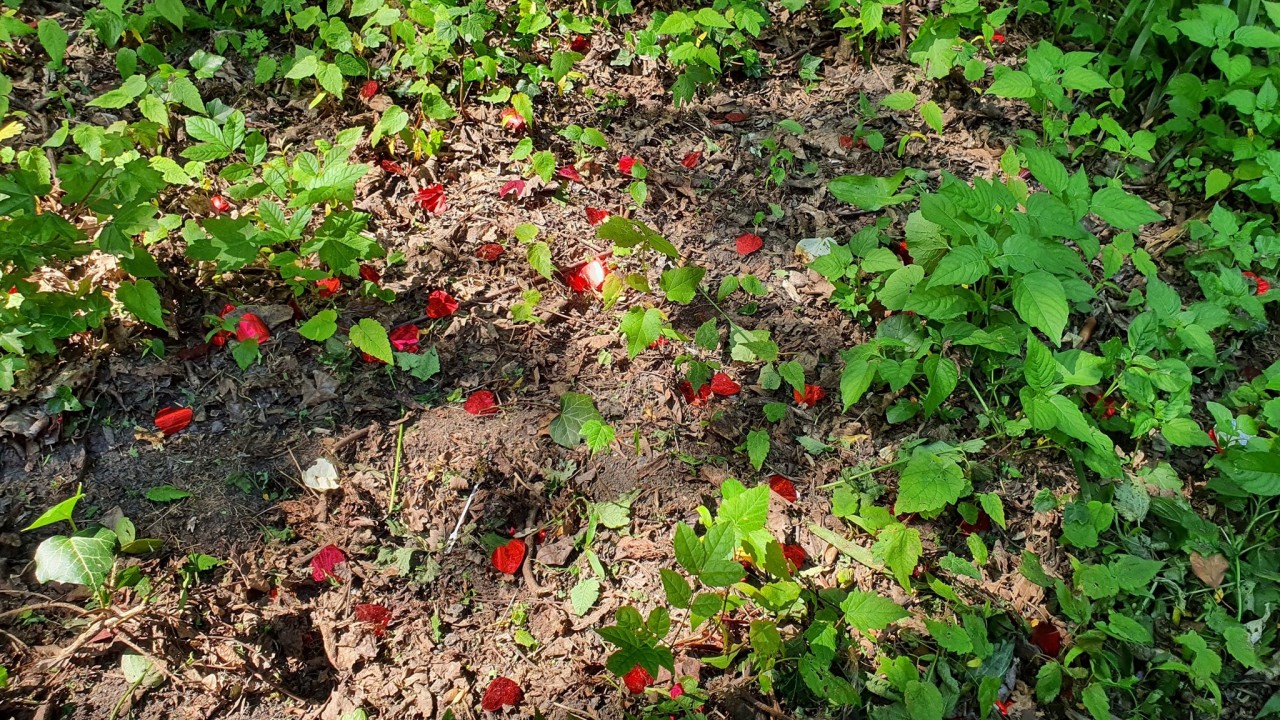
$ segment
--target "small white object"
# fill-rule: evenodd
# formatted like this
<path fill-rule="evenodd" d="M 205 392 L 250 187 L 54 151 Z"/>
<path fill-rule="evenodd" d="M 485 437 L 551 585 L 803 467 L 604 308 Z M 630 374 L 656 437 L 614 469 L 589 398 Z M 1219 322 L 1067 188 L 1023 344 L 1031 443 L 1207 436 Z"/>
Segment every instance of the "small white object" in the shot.
<path fill-rule="evenodd" d="M 323 457 L 317 459 L 303 474 L 302 480 L 306 486 L 320 492 L 326 492 L 340 488 L 339 487 L 337 470 L 331 461 Z"/>
<path fill-rule="evenodd" d="M 837 244 L 835 238 L 831 237 L 813 237 L 800 240 L 797 244 L 796 251 L 805 262 L 811 262 L 815 259 L 826 255 L 830 253 L 833 246 Z"/>

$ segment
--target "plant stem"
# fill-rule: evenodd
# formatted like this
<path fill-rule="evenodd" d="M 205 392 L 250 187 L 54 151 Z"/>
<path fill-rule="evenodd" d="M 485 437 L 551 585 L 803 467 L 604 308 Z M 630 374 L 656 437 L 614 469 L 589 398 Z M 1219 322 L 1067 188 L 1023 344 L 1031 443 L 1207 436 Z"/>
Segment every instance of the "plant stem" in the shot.
<path fill-rule="evenodd" d="M 404 423 L 400 423 L 398 427 L 396 452 L 387 509 L 388 516 L 392 513 L 395 507 L 403 448 Z"/>
<path fill-rule="evenodd" d="M 818 488 L 823 490 L 832 488 L 869 475 L 900 465 L 905 464 L 909 459 L 909 457 L 904 457 L 889 463 L 863 471 L 837 481 L 818 486 Z"/>

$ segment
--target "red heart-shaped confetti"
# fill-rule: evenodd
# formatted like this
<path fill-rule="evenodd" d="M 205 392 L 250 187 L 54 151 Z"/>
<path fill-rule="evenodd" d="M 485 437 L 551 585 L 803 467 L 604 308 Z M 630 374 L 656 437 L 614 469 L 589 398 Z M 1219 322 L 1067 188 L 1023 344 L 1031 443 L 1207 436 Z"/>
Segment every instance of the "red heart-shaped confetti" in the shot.
<path fill-rule="evenodd" d="M 624 683 L 631 694 L 638 695 L 644 692 L 645 688 L 649 686 L 653 683 L 653 679 L 649 672 L 639 665 L 635 665 L 623 678 Z"/>
<path fill-rule="evenodd" d="M 345 555 L 341 549 L 331 544 L 322 548 L 312 559 L 311 563 L 313 580 L 319 583 L 331 578 L 337 580 L 334 570 L 336 566 L 346 560 Z"/>
<path fill-rule="evenodd" d="M 761 249 L 763 242 L 760 236 L 750 233 L 744 233 L 736 238 L 736 247 L 737 253 L 741 256 L 749 255 Z"/>
<path fill-rule="evenodd" d="M 503 676 L 498 676 L 491 681 L 484 694 L 481 705 L 484 710 L 490 712 L 496 711 L 507 705 L 517 706 L 523 699 L 523 691 L 514 681 Z"/>
<path fill-rule="evenodd" d="M 459 302 L 444 290 L 433 290 L 428 297 L 428 301 L 425 313 L 429 319 L 438 319 L 450 316 L 459 308 Z"/>
<path fill-rule="evenodd" d="M 472 393 L 464 403 L 463 407 L 465 411 L 472 415 L 483 416 L 495 414 L 498 412 L 495 396 L 491 391 L 485 390 L 479 390 Z"/>
<path fill-rule="evenodd" d="M 524 541 L 520 539 L 513 539 L 494 550 L 491 559 L 494 568 L 503 573 L 513 575 L 519 570 L 524 559 L 526 548 Z"/>
<path fill-rule="evenodd" d="M 741 386 L 723 372 L 716 372 L 713 376 L 710 382 L 711 391 L 717 395 L 726 396 L 730 396 L 738 394 L 741 390 Z"/>
<path fill-rule="evenodd" d="M 154 421 L 155 425 L 166 437 L 177 433 L 189 426 L 193 418 L 193 412 L 190 408 L 178 407 L 167 407 L 157 412 Z"/>
<path fill-rule="evenodd" d="M 771 490 L 780 497 L 792 503 L 796 502 L 798 497 L 794 484 L 790 479 L 778 474 L 773 474 L 768 480 Z"/>

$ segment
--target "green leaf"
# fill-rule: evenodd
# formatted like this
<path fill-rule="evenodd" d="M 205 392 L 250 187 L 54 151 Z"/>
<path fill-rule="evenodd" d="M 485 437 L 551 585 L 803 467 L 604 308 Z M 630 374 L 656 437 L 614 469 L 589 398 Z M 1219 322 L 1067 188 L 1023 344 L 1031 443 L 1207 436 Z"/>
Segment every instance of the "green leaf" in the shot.
<path fill-rule="evenodd" d="M 840 606 L 848 623 L 864 633 L 882 630 L 898 620 L 908 617 L 909 613 L 896 602 L 872 592 L 856 590 L 850 592 Z"/>
<path fill-rule="evenodd" d="M 433 347 L 427 351 L 419 353 L 398 352 L 394 353 L 397 367 L 424 382 L 429 380 L 440 372 L 441 366 L 437 348 Z"/>
<path fill-rule="evenodd" d="M 127 683 L 135 687 L 157 687 L 165 682 L 165 675 L 146 656 L 131 651 L 127 651 L 121 655 L 121 669 Z"/>
<path fill-rule="evenodd" d="M 580 580 L 571 590 L 569 594 L 573 611 L 579 617 L 585 615 L 595 604 L 599 598 L 601 585 L 599 580 L 594 578 L 585 578 Z"/>
<path fill-rule="evenodd" d="M 386 328 L 376 320 L 369 318 L 363 318 L 349 330 L 349 338 L 353 346 L 363 352 L 388 364 L 392 364 L 395 361 Z"/>
<path fill-rule="evenodd" d="M 531 98 L 526 93 L 515 93 L 511 98 L 511 105 L 517 111 L 527 124 L 532 125 L 534 121 L 534 116 Z"/>
<path fill-rule="evenodd" d="M 929 279 L 929 288 L 971 284 L 988 274 L 990 266 L 982 251 L 975 246 L 965 245 L 950 250 L 938 263 Z"/>
<path fill-rule="evenodd" d="M 884 207 L 903 203 L 911 199 L 911 195 L 896 192 L 906 175 L 904 170 L 890 177 L 867 175 L 858 176 L 848 175 L 835 178 L 828 184 L 828 191 L 838 199 L 861 209 L 871 211 L 878 210 Z"/>
<path fill-rule="evenodd" d="M 799 362 L 793 361 L 787 361 L 777 365 L 777 372 L 788 384 L 794 390 L 803 393 L 805 386 L 805 373 L 803 367 Z"/>
<path fill-rule="evenodd" d="M 713 352 L 719 347 L 720 341 L 720 337 L 718 331 L 717 320 L 713 317 L 704 322 L 696 331 L 694 340 L 696 345 L 700 348 L 709 352 Z"/>
<path fill-rule="evenodd" d="M 116 297 L 124 306 L 128 310 L 138 318 L 156 327 L 167 330 L 163 317 L 160 297 L 154 286 L 149 280 L 140 279 L 133 283 L 124 282 L 119 285 L 116 292 Z"/>
<path fill-rule="evenodd" d="M 930 634 L 941 648 L 959 655 L 964 655 L 972 652 L 973 647 L 971 639 L 965 630 L 956 624 L 942 622 L 927 618 L 923 621 Z"/>
<path fill-rule="evenodd" d="M 927 358 L 924 365 L 925 374 L 929 381 L 929 387 L 926 396 L 922 402 L 922 407 L 925 417 L 931 416 L 934 412 L 951 394 L 958 384 L 959 369 L 954 360 L 934 354 Z"/>
<path fill-rule="evenodd" d="M 942 720 L 944 712 L 944 705 L 941 691 L 931 682 L 913 681 L 908 684 L 904 694 L 904 698 L 908 714 L 912 720 Z"/>
<path fill-rule="evenodd" d="M 371 146 L 376 146 L 383 137 L 388 137 L 394 143 L 394 137 L 408 125 L 410 119 L 408 114 L 399 105 L 391 105 L 383 113 L 374 127 L 369 140 Z"/>
<path fill-rule="evenodd" d="M 1039 669 L 1035 686 L 1036 699 L 1043 703 L 1053 701 L 1060 693 L 1063 681 L 1062 666 L 1056 662 L 1050 662 Z"/>
<path fill-rule="evenodd" d="M 788 407 L 785 403 L 773 402 L 765 404 L 763 408 L 763 414 L 769 422 L 777 422 L 787 415 Z"/>
<path fill-rule="evenodd" d="M 1154 641 L 1150 630 L 1133 618 L 1121 613 L 1111 612 L 1109 616 L 1106 628 L 1107 632 L 1120 640 L 1141 645 L 1148 645 Z"/>
<path fill-rule="evenodd" d="M 319 312 L 299 327 L 299 334 L 305 338 L 318 342 L 322 342 L 334 335 L 337 329 L 336 321 L 338 316 L 337 310 L 327 309 Z"/>
<path fill-rule="evenodd" d="M 909 110 L 915 106 L 918 99 L 914 93 L 904 91 L 900 91 L 885 96 L 880 102 L 881 106 L 892 110 L 901 111 Z"/>
<path fill-rule="evenodd" d="M 84 496 L 82 488 L 78 487 L 76 494 L 58 503 L 47 510 L 23 530 L 25 532 L 59 522 L 71 520 L 76 506 Z"/>
<path fill-rule="evenodd" d="M 53 536 L 43 541 L 37 548 L 34 559 L 37 581 L 42 583 L 55 582 L 82 585 L 95 589 L 101 588 L 114 563 L 114 553 L 117 541 L 116 535 L 109 529 L 99 527 L 81 531 L 71 536 Z"/>
<path fill-rule="evenodd" d="M 656 308 L 645 309 L 637 307 L 632 307 L 625 313 L 620 322 L 620 331 L 625 337 L 627 342 L 628 358 L 632 359 L 656 341 L 661 333 L 664 320 L 664 314 Z"/>
<path fill-rule="evenodd" d="M 918 447 L 899 476 L 898 495 L 895 505 L 895 514 L 937 511 L 958 500 L 968 487 L 963 471 L 956 462 L 948 457 L 940 456 Z"/>
<path fill-rule="evenodd" d="M 893 573 L 895 578 L 904 589 L 911 591 L 911 576 L 923 551 L 919 530 L 897 523 L 884 528 L 881 532 L 873 551 L 878 551 L 885 564 Z"/>
<path fill-rule="evenodd" d="M 1026 159 L 1028 168 L 1032 175 L 1054 195 L 1060 195 L 1066 190 L 1069 179 L 1069 174 L 1064 164 L 1048 151 L 1032 146 L 1019 148 Z"/>
<path fill-rule="evenodd" d="M 1099 683 L 1091 683 L 1081 694 L 1081 701 L 1094 720 L 1111 720 L 1110 704 L 1104 687 Z"/>
<path fill-rule="evenodd" d="M 1214 444 L 1207 434 L 1192 418 L 1180 417 L 1165 421 L 1160 426 L 1160 432 L 1171 445 L 1182 447 L 1208 447 Z"/>
<path fill-rule="evenodd" d="M 943 133 L 943 115 L 942 110 L 936 102 L 931 100 L 924 103 L 920 109 L 920 115 L 933 130 L 940 135 Z"/>
<path fill-rule="evenodd" d="M 1231 174 L 1219 168 L 1215 167 L 1209 171 L 1208 175 L 1204 178 L 1205 192 L 1205 199 L 1208 199 L 1228 188 L 1231 184 L 1233 179 Z"/>
<path fill-rule="evenodd" d="M 1163 221 L 1163 217 L 1149 206 L 1146 201 L 1116 186 L 1108 186 L 1095 193 L 1090 204 L 1090 211 L 1106 222 L 1121 230 L 1135 231 L 1145 224 Z"/>
<path fill-rule="evenodd" d="M 1056 345 L 1061 343 L 1063 333 L 1067 323 L 1069 312 L 1065 291 L 1057 277 L 1047 272 L 1037 270 L 1015 279 L 1013 304 L 1015 309 L 1025 322 L 1045 333 Z"/>
<path fill-rule="evenodd" d="M 560 399 L 560 412 L 548 428 L 551 438 L 558 444 L 570 448 L 577 446 L 583 440 L 582 431 L 583 427 L 588 421 L 602 419 L 594 404 L 593 400 L 589 395 L 573 392 L 565 392 Z"/>
<path fill-rule="evenodd" d="M 661 568 L 660 573 L 666 597 L 669 604 L 678 608 L 687 609 L 692 597 L 692 589 L 687 580 L 676 572 L 666 568 Z"/>
<path fill-rule="evenodd" d="M 136 74 L 129 77 L 120 87 L 113 89 L 90 101 L 88 106 L 112 109 L 124 108 L 147 89 L 146 78 L 140 74 Z"/>
<path fill-rule="evenodd" d="M 550 65 L 551 75 L 554 81 L 558 83 L 572 70 L 575 63 L 584 57 L 582 54 L 571 51 L 559 51 L 552 54 Z"/>
<path fill-rule="evenodd" d="M 50 57 L 50 65 L 54 67 L 62 66 L 65 56 L 69 35 L 54 19 L 46 18 L 39 21 L 37 28 L 37 36 L 43 48 Z"/>
<path fill-rule="evenodd" d="M 552 262 L 550 249 L 547 243 L 539 241 L 529 245 L 527 252 L 527 258 L 531 267 L 546 279 L 551 280 L 554 278 L 555 269 Z"/>
<path fill-rule="evenodd" d="M 581 433 L 593 455 L 610 446 L 616 438 L 616 432 L 613 427 L 600 420 L 593 419 L 586 422 L 581 429 Z"/>
<path fill-rule="evenodd" d="M 1002 500 L 999 495 L 992 493 L 980 493 L 977 497 L 982 508 L 996 525 L 1003 529 L 1007 528 L 1004 508 Z"/>
<path fill-rule="evenodd" d="M 705 269 L 694 266 L 683 266 L 669 269 L 662 274 L 658 285 L 664 292 L 668 300 L 684 305 L 689 304 L 695 297 L 699 284 L 706 273 Z"/>
<path fill-rule="evenodd" d="M 769 431 L 756 429 L 749 432 L 745 444 L 750 462 L 755 469 L 759 472 L 770 449 Z"/>
<path fill-rule="evenodd" d="M 985 93 L 998 97 L 1027 99 L 1035 96 L 1035 89 L 1031 78 L 1026 72 L 997 67 L 994 72 L 995 79 Z M 1004 69 L 1007 72 L 999 72 Z"/>
<path fill-rule="evenodd" d="M 197 50 L 189 57 L 189 62 L 194 71 L 194 74 L 197 79 L 212 79 L 226 61 L 226 57 L 210 53 L 204 50 Z"/>
<path fill-rule="evenodd" d="M 184 19 L 188 16 L 189 12 L 182 0 L 156 0 L 155 5 L 156 9 L 162 17 L 172 23 L 180 32 L 184 30 Z"/>
<path fill-rule="evenodd" d="M 149 489 L 145 494 L 145 497 L 152 502 L 162 503 L 175 502 L 189 497 L 192 493 L 169 485 L 164 485 Z"/>
<path fill-rule="evenodd" d="M 530 161 L 532 167 L 537 175 L 541 178 L 544 183 L 549 183 L 556 170 L 556 157 L 552 152 L 543 150 L 535 152 L 532 156 Z"/>

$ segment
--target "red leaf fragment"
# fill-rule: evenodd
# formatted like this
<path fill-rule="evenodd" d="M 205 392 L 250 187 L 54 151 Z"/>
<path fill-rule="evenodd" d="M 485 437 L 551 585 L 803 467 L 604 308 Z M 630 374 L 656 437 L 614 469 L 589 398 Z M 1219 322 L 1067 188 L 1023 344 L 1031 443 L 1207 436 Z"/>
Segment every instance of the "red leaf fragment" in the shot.
<path fill-rule="evenodd" d="M 779 474 L 774 474 L 768 478 L 768 480 L 771 490 L 780 497 L 791 503 L 796 503 L 798 496 L 793 481 Z"/>
<path fill-rule="evenodd" d="M 379 271 L 370 265 L 364 264 L 359 265 L 359 274 L 361 278 L 371 283 L 378 284 L 381 279 L 381 275 Z"/>
<path fill-rule="evenodd" d="M 669 695 L 670 699 L 676 699 L 682 696 L 686 692 L 681 684 L 677 683 L 670 688 Z"/>
<path fill-rule="evenodd" d="M 498 410 L 496 403 L 496 399 L 493 393 L 487 390 L 479 390 L 472 393 L 464 403 L 463 407 L 466 412 L 473 415 L 480 416 L 484 416 L 496 414 Z"/>
<path fill-rule="evenodd" d="M 503 184 L 499 190 L 499 194 L 500 198 L 504 198 L 509 195 L 515 194 L 518 199 L 523 197 L 525 193 L 526 184 L 524 180 L 520 179 L 513 179 Z"/>
<path fill-rule="evenodd" d="M 995 700 L 994 704 L 1002 716 L 1008 716 L 1011 703 L 1005 701 Z"/>
<path fill-rule="evenodd" d="M 232 206 L 228 200 L 219 194 L 215 194 L 210 199 L 210 204 L 212 209 L 218 214 L 229 212 L 232 208 Z"/>
<path fill-rule="evenodd" d="M 375 636 L 380 637 L 384 636 L 391 618 L 391 611 L 383 605 L 368 603 L 355 605 L 354 610 L 355 618 L 359 621 L 370 625 Z"/>
<path fill-rule="evenodd" d="M 580 183 L 584 182 L 577 168 L 571 165 L 560 168 L 557 172 L 557 176 L 569 180 Z"/>
<path fill-rule="evenodd" d="M 389 174 L 400 175 L 406 175 L 406 173 L 400 164 L 390 159 L 382 159 L 379 163 L 380 168 L 385 172 Z"/>
<path fill-rule="evenodd" d="M 574 36 L 570 43 L 570 49 L 574 52 L 585 54 L 590 50 L 591 46 L 590 40 L 584 36 L 579 34 Z"/>
<path fill-rule="evenodd" d="M 381 365 L 386 365 L 387 362 L 366 352 L 361 351 L 361 357 L 364 362 L 368 364 Z"/>
<path fill-rule="evenodd" d="M 639 161 L 634 156 L 624 155 L 619 157 L 617 166 L 619 171 L 624 174 L 630 176 L 633 174 L 633 170 L 635 166 Z"/>
<path fill-rule="evenodd" d="M 478 247 L 475 252 L 475 256 L 479 259 L 489 262 L 495 262 L 504 254 L 505 248 L 501 244 L 495 243 L 486 243 Z"/>
<path fill-rule="evenodd" d="M 360 99 L 368 100 L 378 93 L 379 87 L 378 81 L 373 80 L 368 80 L 363 83 L 359 92 Z"/>
<path fill-rule="evenodd" d="M 706 404 L 712 398 L 712 389 L 709 383 L 703 385 L 695 392 L 691 384 L 688 380 L 682 380 L 678 386 L 680 391 L 686 402 L 695 407 L 700 407 Z"/>
<path fill-rule="evenodd" d="M 1001 32 L 995 31 L 992 35 L 992 40 L 997 43 L 1004 43 L 1006 40 L 1006 36 Z"/>
<path fill-rule="evenodd" d="M 1214 444 L 1218 454 L 1222 454 L 1226 451 L 1219 441 L 1215 428 L 1210 428 L 1207 433 L 1208 436 Z"/>
<path fill-rule="evenodd" d="M 894 253 L 904 264 L 909 265 L 913 263 L 913 259 L 904 240 L 899 242 L 890 246 L 890 248 Z"/>
<path fill-rule="evenodd" d="M 848 135 L 839 135 L 839 143 L 842 148 L 846 150 L 852 150 L 854 147 L 854 139 Z"/>
<path fill-rule="evenodd" d="M 1030 635 L 1030 640 L 1047 655 L 1057 658 L 1062 648 L 1062 633 L 1052 622 L 1036 622 Z"/>
<path fill-rule="evenodd" d="M 523 131 L 526 127 L 526 120 L 519 111 L 512 107 L 508 107 L 502 111 L 500 121 L 503 128 L 509 132 L 516 133 Z"/>
<path fill-rule="evenodd" d="M 646 688 L 653 683 L 653 677 L 641 665 L 635 665 L 623 678 L 624 683 L 630 693 L 634 695 L 642 694 Z"/>
<path fill-rule="evenodd" d="M 1252 280 L 1256 283 L 1255 295 L 1261 296 L 1265 294 L 1269 291 L 1270 287 L 1269 281 L 1250 271 L 1245 271 L 1241 273 L 1243 276 Z"/>
<path fill-rule="evenodd" d="M 429 319 L 438 319 L 450 316 L 459 308 L 459 302 L 444 290 L 434 290 L 429 295 L 425 313 Z"/>
<path fill-rule="evenodd" d="M 793 397 L 798 404 L 810 409 L 825 397 L 825 391 L 819 386 L 806 384 L 803 393 L 793 390 Z"/>
<path fill-rule="evenodd" d="M 329 544 L 322 548 L 311 560 L 312 574 L 313 580 L 317 582 L 323 582 L 327 579 L 339 580 L 333 571 L 338 564 L 345 562 L 346 558 L 342 550 L 335 545 Z"/>
<path fill-rule="evenodd" d="M 483 710 L 490 712 L 496 711 L 507 705 L 517 706 L 523 699 L 523 690 L 512 680 L 503 676 L 498 676 L 491 681 L 485 692 L 481 703 Z"/>
<path fill-rule="evenodd" d="M 399 352 L 416 353 L 419 351 L 419 338 L 420 330 L 418 326 L 413 324 L 409 324 L 394 328 L 389 334 L 389 340 L 394 350 Z"/>
<path fill-rule="evenodd" d="M 740 123 L 746 121 L 749 116 L 745 113 L 738 111 L 733 111 L 728 113 L 724 117 L 724 121 L 730 123 Z"/>
<path fill-rule="evenodd" d="M 562 275 L 572 291 L 581 293 L 589 291 L 596 291 L 600 290 L 608 274 L 608 270 L 600 259 L 598 258 L 576 265 L 562 271 Z"/>
<path fill-rule="evenodd" d="M 800 545 L 794 544 L 784 544 L 782 547 L 782 555 L 797 569 L 803 567 L 807 561 L 807 553 Z"/>
<path fill-rule="evenodd" d="M 589 223 L 594 226 L 602 223 L 610 217 L 610 213 L 608 211 L 592 207 L 585 208 L 585 213 Z"/>
<path fill-rule="evenodd" d="M 692 170 L 699 164 L 703 154 L 702 150 L 696 150 L 686 154 L 681 161 L 681 164 L 686 168 Z"/>
<path fill-rule="evenodd" d="M 323 298 L 328 298 L 336 294 L 341 291 L 341 279 L 337 277 L 332 277 L 316 280 L 317 292 L 318 297 Z"/>
<path fill-rule="evenodd" d="M 494 568 L 503 573 L 513 575 L 518 572 L 525 557 L 526 545 L 522 539 L 512 539 L 503 545 L 496 548 L 493 553 L 491 559 Z"/>
<path fill-rule="evenodd" d="M 416 193 L 414 198 L 418 205 L 431 214 L 437 215 L 444 213 L 448 207 L 446 195 L 442 184 L 436 183 L 421 189 Z"/>
<path fill-rule="evenodd" d="M 238 341 L 256 340 L 261 345 L 268 341 L 270 337 L 269 330 L 260 317 L 253 313 L 246 312 L 241 317 L 237 325 L 235 336 Z"/>
<path fill-rule="evenodd" d="M 741 390 L 741 386 L 723 372 L 716 372 L 713 376 L 709 384 L 712 392 L 717 395 L 726 396 L 732 396 L 738 394 Z"/>
<path fill-rule="evenodd" d="M 736 238 L 736 251 L 741 256 L 747 256 L 759 250 L 763 246 L 763 242 L 760 236 L 750 233 L 744 233 Z"/>
<path fill-rule="evenodd" d="M 156 414 L 154 420 L 155 426 L 167 437 L 177 433 L 189 426 L 193 418 L 193 411 L 189 408 L 178 407 L 174 406 L 161 409 Z"/>

